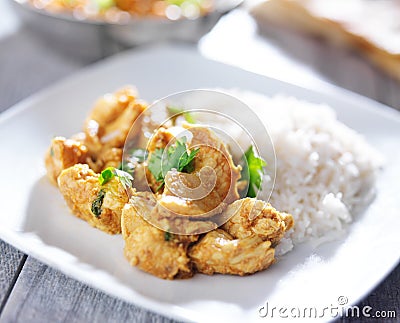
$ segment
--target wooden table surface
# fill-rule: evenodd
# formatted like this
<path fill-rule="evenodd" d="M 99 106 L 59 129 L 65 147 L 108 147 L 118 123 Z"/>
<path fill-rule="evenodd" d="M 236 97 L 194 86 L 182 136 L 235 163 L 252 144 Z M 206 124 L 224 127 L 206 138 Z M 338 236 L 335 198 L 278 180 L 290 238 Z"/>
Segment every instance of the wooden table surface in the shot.
<path fill-rule="evenodd" d="M 239 10 L 223 18 L 212 32 L 201 41 L 199 48 L 204 55 L 237 66 L 308 87 L 320 87 L 329 82 L 342 86 L 397 108 L 400 108 L 400 85 L 377 70 L 356 53 L 332 48 L 320 41 L 306 36 L 292 33 L 277 34 L 271 26 L 261 26 L 258 32 L 255 23 L 244 11 Z M 74 280 L 26 255 L 0 240 L 0 322 L 84 322 L 88 321 L 109 322 L 173 322 L 169 319 L 114 298 Z M 0 0 L 0 113 L 19 101 L 89 64 L 91 60 L 64 54 L 54 43 L 50 43 L 22 24 L 10 9 L 8 3 Z M 400 266 L 399 266 L 359 305 L 368 305 L 378 310 L 396 310 L 398 322 L 400 315 L 399 294 Z M 340 321 L 353 321 L 347 318 Z"/>

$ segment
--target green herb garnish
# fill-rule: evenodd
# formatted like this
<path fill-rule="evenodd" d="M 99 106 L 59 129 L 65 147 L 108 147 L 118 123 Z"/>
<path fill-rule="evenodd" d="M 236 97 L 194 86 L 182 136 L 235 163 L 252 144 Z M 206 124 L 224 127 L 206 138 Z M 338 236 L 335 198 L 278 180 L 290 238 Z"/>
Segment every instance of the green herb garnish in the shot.
<path fill-rule="evenodd" d="M 54 157 L 54 150 L 52 146 L 50 149 L 50 156 L 53 157 Z"/>
<path fill-rule="evenodd" d="M 126 189 L 132 186 L 133 177 L 128 173 L 124 171 L 117 169 L 113 167 L 109 167 L 102 171 L 99 177 L 99 182 L 101 186 L 102 186 L 109 182 L 112 178 L 117 177 L 122 185 Z M 95 218 L 100 218 L 100 214 L 102 213 L 102 206 L 103 202 L 106 192 L 104 189 L 101 189 L 98 194 L 96 198 L 92 203 L 91 209 L 92 213 L 97 217 Z"/>
<path fill-rule="evenodd" d="M 264 168 L 267 164 L 263 158 L 256 156 L 254 146 L 250 146 L 244 155 L 246 162 L 243 168 L 242 173 L 242 177 L 245 178 L 249 177 L 249 186 L 247 194 L 247 197 L 252 197 L 250 198 L 256 197 L 257 193 L 261 188 L 262 178 L 264 174 Z"/>
<path fill-rule="evenodd" d="M 100 175 L 99 180 L 100 185 L 104 185 L 108 182 L 113 178 L 115 177 L 114 168 L 112 167 L 108 167 L 102 171 Z"/>
<path fill-rule="evenodd" d="M 132 175 L 127 172 L 124 171 L 113 167 L 109 167 L 102 171 L 100 175 L 99 180 L 100 185 L 104 185 L 116 176 L 125 189 L 132 186 L 132 183 L 133 179 Z"/>
<path fill-rule="evenodd" d="M 93 214 L 94 214 L 96 218 L 100 218 L 100 216 L 102 212 L 102 206 L 104 198 L 106 194 L 106 191 L 103 189 L 101 189 L 98 194 L 96 198 L 92 203 L 91 210 Z"/>
<path fill-rule="evenodd" d="M 182 114 L 184 118 L 187 122 L 192 124 L 196 123 L 196 121 L 192 114 L 189 112 L 185 112 L 185 110 L 181 108 L 170 106 L 168 106 L 167 109 L 169 116 L 171 117 Z"/>
<path fill-rule="evenodd" d="M 164 235 L 164 239 L 165 241 L 169 241 L 171 240 L 173 236 L 169 231 L 165 231 Z"/>
<path fill-rule="evenodd" d="M 186 145 L 186 137 L 181 140 L 177 139 L 175 145 L 171 145 L 165 153 L 165 149 L 159 148 L 151 155 L 148 165 L 149 170 L 155 178 L 157 182 L 161 182 L 161 186 L 157 189 L 159 190 L 164 183 L 164 179 L 167 172 L 173 169 L 175 169 L 180 172 L 184 172 L 188 173 L 192 171 L 194 166 L 192 162 L 196 155 L 199 151 L 199 148 L 192 150 L 189 154 Z"/>

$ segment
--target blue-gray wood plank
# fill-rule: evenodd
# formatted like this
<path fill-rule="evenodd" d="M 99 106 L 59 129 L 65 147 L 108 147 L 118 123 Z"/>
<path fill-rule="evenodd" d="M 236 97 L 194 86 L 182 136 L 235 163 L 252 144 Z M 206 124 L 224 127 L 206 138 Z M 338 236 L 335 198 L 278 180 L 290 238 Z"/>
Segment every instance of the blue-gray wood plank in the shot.
<path fill-rule="evenodd" d="M 24 255 L 20 252 L 14 248 L 4 242 L 0 240 L 0 312 L 5 304 L 10 292 L 11 292 L 11 288 L 18 276 L 20 268 L 19 267 L 23 259 Z"/>
<path fill-rule="evenodd" d="M 92 288 L 75 280 L 69 278 L 60 272 L 41 263 L 30 256 L 26 262 L 17 282 L 14 287 L 0 318 L 0 322 L 69 322 L 154 322 L 161 323 L 174 321 L 148 311 L 107 295 L 100 291 Z"/>

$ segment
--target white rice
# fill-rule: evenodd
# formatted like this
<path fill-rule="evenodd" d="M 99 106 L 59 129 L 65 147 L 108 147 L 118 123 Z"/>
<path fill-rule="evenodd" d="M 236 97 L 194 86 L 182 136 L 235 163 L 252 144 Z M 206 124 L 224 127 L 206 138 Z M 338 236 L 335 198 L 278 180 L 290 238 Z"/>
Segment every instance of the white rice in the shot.
<path fill-rule="evenodd" d="M 277 249 L 277 254 L 287 253 L 296 244 L 311 240 L 320 242 L 334 239 L 340 234 L 357 213 L 369 204 L 374 196 L 374 188 L 379 169 L 382 165 L 382 157 L 366 141 L 363 137 L 337 120 L 334 110 L 326 105 L 314 104 L 289 97 L 279 96 L 272 98 L 251 92 L 239 91 L 234 90 L 227 92 L 237 97 L 250 106 L 259 116 L 266 126 L 274 145 L 277 161 L 277 175 L 270 202 L 278 210 L 292 213 L 296 225 L 281 242 Z"/>

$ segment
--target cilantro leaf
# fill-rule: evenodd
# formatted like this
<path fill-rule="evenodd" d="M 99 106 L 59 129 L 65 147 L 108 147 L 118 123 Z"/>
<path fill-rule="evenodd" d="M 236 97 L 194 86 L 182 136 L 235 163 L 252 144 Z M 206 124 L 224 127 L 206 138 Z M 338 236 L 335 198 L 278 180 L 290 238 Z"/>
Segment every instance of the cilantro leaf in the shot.
<path fill-rule="evenodd" d="M 256 197 L 257 193 L 261 188 L 262 178 L 264 174 L 264 168 L 267 164 L 264 159 L 256 155 L 255 151 L 254 146 L 250 146 L 244 155 L 246 162 L 243 168 L 242 173 L 242 178 L 249 178 L 249 185 L 247 195 L 247 197 Z"/>
<path fill-rule="evenodd" d="M 132 186 L 133 176 L 127 172 L 124 171 L 113 167 L 109 167 L 102 171 L 100 175 L 99 180 L 100 185 L 104 185 L 116 176 L 125 189 Z"/>
<path fill-rule="evenodd" d="M 194 170 L 194 165 L 192 162 L 195 157 L 199 151 L 199 148 L 192 150 L 183 163 L 179 165 L 182 169 L 182 172 L 190 173 L 191 172 Z"/>
<path fill-rule="evenodd" d="M 166 241 L 170 241 L 172 239 L 172 235 L 169 231 L 165 231 L 164 234 L 164 240 Z"/>
<path fill-rule="evenodd" d="M 94 214 L 96 218 L 100 218 L 100 216 L 102 212 L 102 206 L 104 198 L 106 194 L 106 191 L 103 189 L 101 189 L 98 194 L 96 198 L 92 203 L 91 208 L 92 213 Z"/>
<path fill-rule="evenodd" d="M 125 189 L 132 186 L 133 177 L 128 173 L 124 171 L 117 169 L 113 167 L 109 167 L 102 171 L 99 177 L 99 182 L 101 186 L 102 186 L 109 182 L 113 177 L 117 176 L 120 182 Z M 100 218 L 102 211 L 102 206 L 103 202 L 106 192 L 104 189 L 101 189 L 98 194 L 96 198 L 92 203 L 91 208 L 92 213 L 97 217 L 95 218 Z"/>
<path fill-rule="evenodd" d="M 115 176 L 114 172 L 114 168 L 112 167 L 108 167 L 102 171 L 100 175 L 99 180 L 100 185 L 104 185 L 108 182 Z"/>
<path fill-rule="evenodd" d="M 162 168 L 161 169 L 163 155 L 164 149 L 157 148 L 151 156 L 151 157 L 148 163 L 148 168 L 149 170 L 155 178 L 156 181 L 159 182 L 163 181 Z"/>
<path fill-rule="evenodd" d="M 197 122 L 191 113 L 186 111 L 182 108 L 175 107 L 173 106 L 168 106 L 167 109 L 168 113 L 170 117 L 176 117 L 182 114 L 184 118 L 187 122 L 193 124 Z"/>
<path fill-rule="evenodd" d="M 189 172 L 193 171 L 193 160 L 199 151 L 199 149 L 194 149 L 188 154 L 186 143 L 186 138 L 181 140 L 177 139 L 175 144 L 170 146 L 167 150 L 159 148 L 155 150 L 153 154 L 152 154 L 148 163 L 148 168 L 158 183 L 159 182 L 164 183 L 164 178 L 167 172 L 173 169 L 175 169 L 180 172 Z"/>

